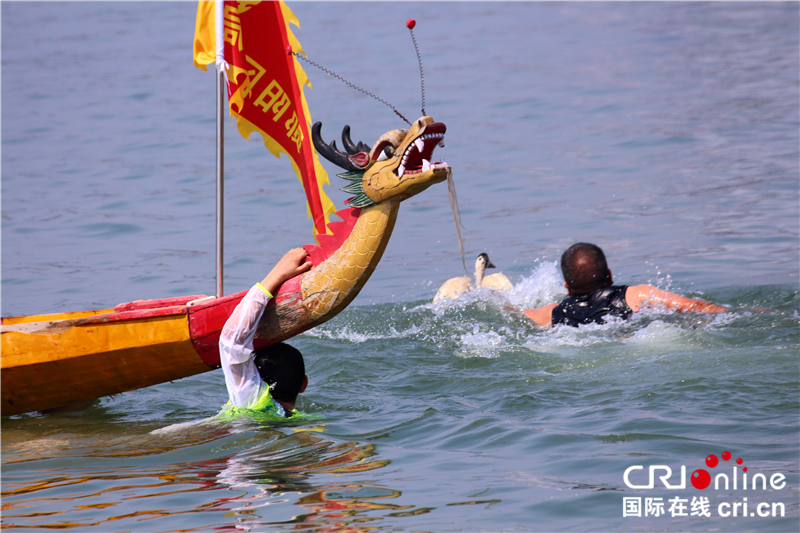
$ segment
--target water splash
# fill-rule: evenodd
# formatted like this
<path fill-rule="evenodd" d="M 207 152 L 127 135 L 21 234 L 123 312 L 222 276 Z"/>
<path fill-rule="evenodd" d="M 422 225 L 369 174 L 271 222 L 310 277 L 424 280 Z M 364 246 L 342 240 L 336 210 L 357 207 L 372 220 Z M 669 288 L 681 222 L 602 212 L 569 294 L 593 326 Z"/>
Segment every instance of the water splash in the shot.
<path fill-rule="evenodd" d="M 510 346 L 509 342 L 510 330 L 503 331 L 499 331 L 491 329 L 486 330 L 479 324 L 474 324 L 471 332 L 465 333 L 459 337 L 460 348 L 456 351 L 456 355 L 463 357 L 472 357 L 495 358 L 499 357 L 501 351 Z"/>
<path fill-rule="evenodd" d="M 357 326 L 351 325 L 346 325 L 336 329 L 330 329 L 318 327 L 303 334 L 312 337 L 333 340 L 340 340 L 358 344 L 373 340 L 404 338 L 419 332 L 420 328 L 415 326 L 399 331 L 391 326 L 383 333 L 379 333 L 372 331 L 357 331 Z"/>
<path fill-rule="evenodd" d="M 514 305 L 521 308 L 536 308 L 554 302 L 559 301 L 566 296 L 566 291 L 563 285 L 563 280 L 557 262 L 549 262 L 538 265 L 529 276 L 521 279 L 508 295 L 509 301 Z"/>
<path fill-rule="evenodd" d="M 454 300 L 395 303 L 352 308 L 343 313 L 344 324 L 339 320 L 307 332 L 306 336 L 351 344 L 368 344 L 377 341 L 399 340 L 407 343 L 408 350 L 414 350 L 414 343 L 461 358 L 495 358 L 514 353 L 552 354 L 572 358 L 588 348 L 614 351 L 618 354 L 638 354 L 648 359 L 678 348 L 691 350 L 725 343 L 722 333 L 731 323 L 741 319 L 733 313 L 708 314 L 680 313 L 664 309 L 647 309 L 637 313 L 628 321 L 609 316 L 605 324 L 590 324 L 577 328 L 562 326 L 546 329 L 535 326 L 519 311 L 560 301 L 566 294 L 557 262 L 545 262 L 535 265 L 531 272 L 517 281 L 511 291 L 504 293 L 483 289 L 473 290 Z"/>

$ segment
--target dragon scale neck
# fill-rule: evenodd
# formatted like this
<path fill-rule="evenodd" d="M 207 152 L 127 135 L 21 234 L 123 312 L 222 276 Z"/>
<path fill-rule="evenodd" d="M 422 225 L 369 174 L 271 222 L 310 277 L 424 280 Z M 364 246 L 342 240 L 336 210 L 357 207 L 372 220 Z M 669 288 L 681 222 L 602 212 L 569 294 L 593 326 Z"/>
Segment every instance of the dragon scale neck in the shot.
<path fill-rule="evenodd" d="M 339 248 L 321 264 L 303 276 L 301 283 L 301 289 L 304 306 L 309 310 L 312 320 L 327 319 L 326 314 L 332 317 L 352 301 L 372 274 L 382 256 L 393 230 L 399 209 L 399 201 L 389 201 L 363 208 L 351 232 Z"/>

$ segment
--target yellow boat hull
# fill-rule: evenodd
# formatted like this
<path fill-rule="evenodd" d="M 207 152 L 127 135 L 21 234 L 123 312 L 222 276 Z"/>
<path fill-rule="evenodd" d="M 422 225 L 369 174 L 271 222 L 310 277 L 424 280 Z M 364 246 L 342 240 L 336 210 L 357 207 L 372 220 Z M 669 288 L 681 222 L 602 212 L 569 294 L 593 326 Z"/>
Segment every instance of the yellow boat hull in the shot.
<path fill-rule="evenodd" d="M 188 313 L 169 314 L 158 316 L 144 316 L 127 320 L 82 323 L 86 318 L 108 316 L 113 310 L 94 311 L 3 320 L 3 330 L 0 336 L 0 369 L 2 405 L 1 414 L 5 416 L 59 407 L 198 374 L 214 369 L 200 358 L 192 343 L 188 321 Z"/>

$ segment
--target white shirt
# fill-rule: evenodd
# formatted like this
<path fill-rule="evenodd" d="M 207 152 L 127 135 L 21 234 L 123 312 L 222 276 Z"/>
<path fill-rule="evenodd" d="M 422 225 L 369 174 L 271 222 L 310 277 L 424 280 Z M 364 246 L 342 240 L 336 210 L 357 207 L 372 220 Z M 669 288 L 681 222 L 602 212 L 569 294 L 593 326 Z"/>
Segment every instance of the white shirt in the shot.
<path fill-rule="evenodd" d="M 238 407 L 247 407 L 261 397 L 267 387 L 266 383 L 261 379 L 253 359 L 254 351 L 253 342 L 259 321 L 270 299 L 258 286 L 253 286 L 239 303 L 227 321 L 221 333 L 219 344 L 220 361 L 224 374 L 231 404 Z"/>

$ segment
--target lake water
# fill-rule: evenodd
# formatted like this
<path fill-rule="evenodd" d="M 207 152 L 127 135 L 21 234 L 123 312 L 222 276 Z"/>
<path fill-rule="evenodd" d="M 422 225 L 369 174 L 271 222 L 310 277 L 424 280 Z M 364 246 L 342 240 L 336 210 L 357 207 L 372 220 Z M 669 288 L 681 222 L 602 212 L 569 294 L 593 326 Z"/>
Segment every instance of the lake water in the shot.
<path fill-rule="evenodd" d="M 800 16 L 798 3 L 294 3 L 290 4 L 302 26 L 294 31 L 311 59 L 387 100 L 412 120 L 420 114 L 419 71 L 405 21 L 413 16 L 425 71 L 427 113 L 448 125 L 446 147 L 436 151 L 454 168 L 469 266 L 482 251 L 516 284 L 507 297 L 477 291 L 451 305 L 430 305 L 441 282 L 464 273 L 444 183 L 404 203 L 382 262 L 357 299 L 339 317 L 291 341 L 304 353 L 311 384 L 299 407 L 319 418 L 276 426 L 213 420 L 227 395 L 221 370 L 104 399 L 82 410 L 2 418 L 2 528 L 95 531 L 797 531 L 800 527 L 799 225 Z M 196 3 L 61 3 L 3 2 L 2 11 L 2 316 L 111 307 L 121 301 L 214 292 L 214 76 L 191 65 Z M 248 143 L 228 124 L 226 135 L 226 293 L 244 290 L 263 276 L 286 249 L 312 241 L 302 191 L 288 163 L 270 156 L 258 139 Z M 766 312 L 740 310 L 714 315 L 643 313 L 628 323 L 541 330 L 504 310 L 507 301 L 524 308 L 546 304 L 565 295 L 557 264 L 562 250 L 575 241 L 597 242 L 606 252 L 617 282 L 652 284 L 735 308 L 762 307 Z M 329 139 L 349 123 L 355 139 L 369 143 L 402 124 L 389 109 L 310 67 L 309 109 Z M 649 465 L 665 465 L 688 478 L 697 469 L 786 480 L 782 487 L 683 489 L 629 487 L 623 473 L 637 464 L 628 482 L 646 485 Z M 347 196 L 328 164 L 329 195 L 339 206 Z M 704 466 L 708 455 L 721 457 L 716 469 Z M 642 517 L 629 515 L 639 497 Z"/>

